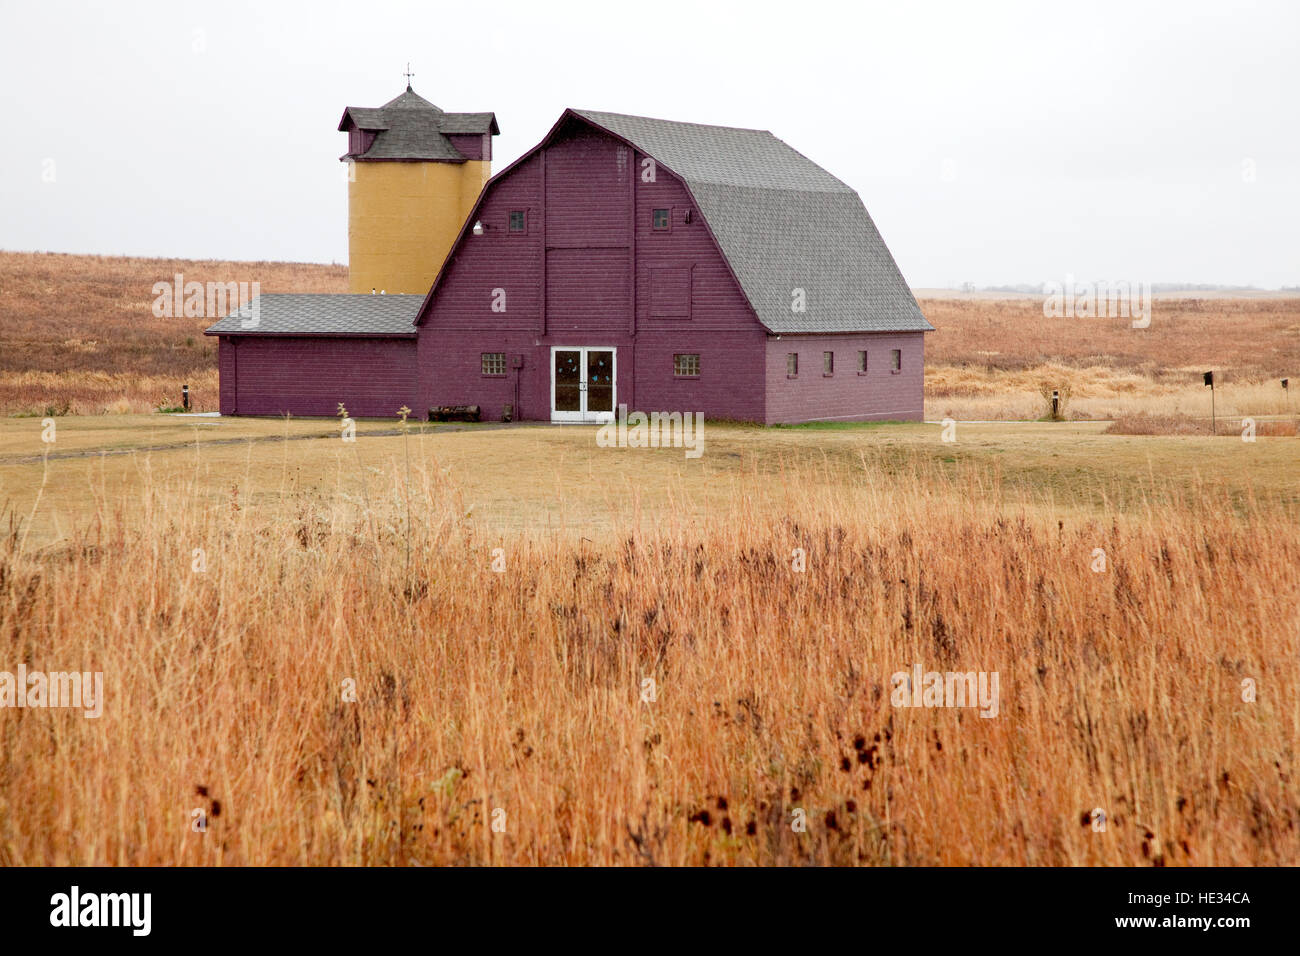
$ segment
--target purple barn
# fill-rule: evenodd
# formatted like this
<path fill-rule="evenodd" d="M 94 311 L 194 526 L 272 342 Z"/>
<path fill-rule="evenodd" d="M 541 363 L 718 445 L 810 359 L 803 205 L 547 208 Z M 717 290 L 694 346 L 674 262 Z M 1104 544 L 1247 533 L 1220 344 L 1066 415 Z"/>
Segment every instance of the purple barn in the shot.
<path fill-rule="evenodd" d="M 542 142 L 487 182 L 426 295 L 263 295 L 256 327 L 234 313 L 208 330 L 219 337 L 222 414 L 333 415 L 340 401 L 356 416 L 394 416 L 399 407 L 480 406 L 483 417 L 572 422 L 608 420 L 622 404 L 634 411 L 697 411 L 709 418 L 781 423 L 922 418 L 925 318 L 856 192 L 766 131 L 698 125 L 584 110 L 566 110 Z"/>

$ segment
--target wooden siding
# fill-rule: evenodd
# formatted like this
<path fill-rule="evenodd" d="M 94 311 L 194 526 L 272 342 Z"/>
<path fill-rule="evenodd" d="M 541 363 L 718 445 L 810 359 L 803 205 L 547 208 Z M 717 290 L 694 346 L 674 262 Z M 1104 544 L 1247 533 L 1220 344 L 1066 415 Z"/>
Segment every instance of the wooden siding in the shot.
<path fill-rule="evenodd" d="M 447 138 L 458 151 L 468 160 L 491 161 L 491 142 L 492 138 L 490 134 L 446 134 Z"/>
<path fill-rule="evenodd" d="M 222 414 L 261 415 L 334 416 L 341 401 L 353 417 L 397 417 L 397 409 L 404 405 L 416 410 L 416 341 L 408 339 L 244 335 L 219 337 L 220 407 Z"/>
<path fill-rule="evenodd" d="M 787 335 L 770 337 L 767 344 L 767 384 L 766 423 L 771 424 L 826 420 L 889 420 L 920 421 L 923 416 L 924 338 L 923 332 L 869 333 L 825 335 Z M 798 376 L 792 379 L 787 376 L 787 354 L 798 353 Z M 834 352 L 834 371 L 829 377 L 823 373 L 823 352 Z M 902 368 L 896 375 L 890 368 L 891 350 L 901 350 Z M 857 373 L 858 350 L 868 351 L 868 368 L 865 375 Z"/>
<path fill-rule="evenodd" d="M 635 207 L 637 270 L 637 328 L 667 330 L 681 328 L 682 318 L 689 318 L 691 329 L 735 330 L 761 327 L 748 302 L 681 181 L 662 167 L 656 167 L 654 183 L 643 182 L 638 178 Z M 689 272 L 689 301 L 686 316 L 657 311 L 654 285 L 675 272 L 680 276 L 682 269 Z M 653 211 L 658 208 L 670 209 L 668 230 L 653 229 Z M 638 153 L 636 168 L 640 173 L 642 156 Z"/>
<path fill-rule="evenodd" d="M 550 418 L 550 374 L 551 346 L 609 346 L 617 349 L 616 401 L 638 411 L 699 411 L 711 418 L 765 421 L 763 340 L 747 332 L 723 333 L 640 333 L 634 338 L 626 333 L 538 338 L 531 333 L 519 331 L 445 330 L 435 335 L 420 335 L 420 411 L 442 404 L 479 404 L 487 420 L 500 420 L 505 403 L 517 405 L 516 418 L 543 420 Z M 675 353 L 700 354 L 701 374 L 698 379 L 675 378 L 672 359 Z M 505 377 L 481 375 L 482 352 L 506 352 L 508 369 Z M 513 356 L 523 356 L 523 368 L 511 367 Z"/>
<path fill-rule="evenodd" d="M 548 332 L 555 337 L 575 331 L 625 331 L 630 310 L 627 249 L 593 248 L 548 249 L 546 262 L 547 274 L 546 299 Z"/>
<path fill-rule="evenodd" d="M 627 250 L 630 244 L 628 225 L 628 205 L 634 164 L 631 150 L 606 135 L 587 129 L 576 129 L 546 150 L 546 179 L 545 232 L 547 247 L 612 248 Z"/>

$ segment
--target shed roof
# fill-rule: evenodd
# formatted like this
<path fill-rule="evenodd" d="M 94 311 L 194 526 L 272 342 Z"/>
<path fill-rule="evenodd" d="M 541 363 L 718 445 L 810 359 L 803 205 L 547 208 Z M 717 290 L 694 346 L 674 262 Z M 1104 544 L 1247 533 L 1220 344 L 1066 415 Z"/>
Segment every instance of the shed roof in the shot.
<path fill-rule="evenodd" d="M 405 92 L 378 108 L 346 107 L 337 129 L 344 131 L 353 127 L 375 133 L 374 141 L 363 152 L 346 154 L 340 159 L 358 161 L 381 160 L 418 160 L 463 163 L 467 158 L 447 139 L 447 134 L 498 134 L 499 130 L 494 113 L 448 113 L 418 95 L 408 86 Z"/>
<path fill-rule="evenodd" d="M 413 324 L 424 296 L 405 294 L 382 295 L 366 294 L 263 294 L 254 298 L 249 307 L 235 310 L 207 329 L 205 334 L 277 335 L 409 336 L 414 336 L 417 330 Z M 254 317 L 258 320 L 255 326 L 245 327 Z"/>
<path fill-rule="evenodd" d="M 772 332 L 932 331 L 863 203 L 853 189 L 767 131 L 695 124 L 589 110 L 569 111 L 633 145 L 684 180 L 760 320 Z M 805 311 L 793 311 L 797 289 L 804 290 Z"/>

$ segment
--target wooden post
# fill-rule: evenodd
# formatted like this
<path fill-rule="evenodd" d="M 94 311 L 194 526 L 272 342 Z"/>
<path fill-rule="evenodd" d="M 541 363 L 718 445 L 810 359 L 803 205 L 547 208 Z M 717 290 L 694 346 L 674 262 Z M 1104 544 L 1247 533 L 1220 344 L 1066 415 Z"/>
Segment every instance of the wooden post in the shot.
<path fill-rule="evenodd" d="M 1217 435 L 1217 429 L 1215 405 L 1214 384 L 1214 371 L 1206 371 L 1203 376 L 1204 384 L 1211 388 L 1212 406 L 1212 434 Z"/>

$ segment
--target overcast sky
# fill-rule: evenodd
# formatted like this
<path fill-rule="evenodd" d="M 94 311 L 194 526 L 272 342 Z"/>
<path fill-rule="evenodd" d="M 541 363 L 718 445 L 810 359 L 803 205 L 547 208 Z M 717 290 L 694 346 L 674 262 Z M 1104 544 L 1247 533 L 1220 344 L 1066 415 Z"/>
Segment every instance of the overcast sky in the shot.
<path fill-rule="evenodd" d="M 0 0 L 0 87 L 5 135 L 0 157 L 0 249 L 183 257 L 347 262 L 346 189 L 338 159 L 347 144 L 336 126 L 345 105 L 377 106 L 401 92 L 409 59 L 415 91 L 448 111 L 495 111 L 503 133 L 494 142 L 497 171 L 536 143 L 567 106 L 769 130 L 858 190 L 910 284 L 920 287 L 1078 279 L 1300 286 L 1300 3 L 1115 2 L 747 3 L 535 0 L 527 3 L 127 3 L 108 5 Z"/>

